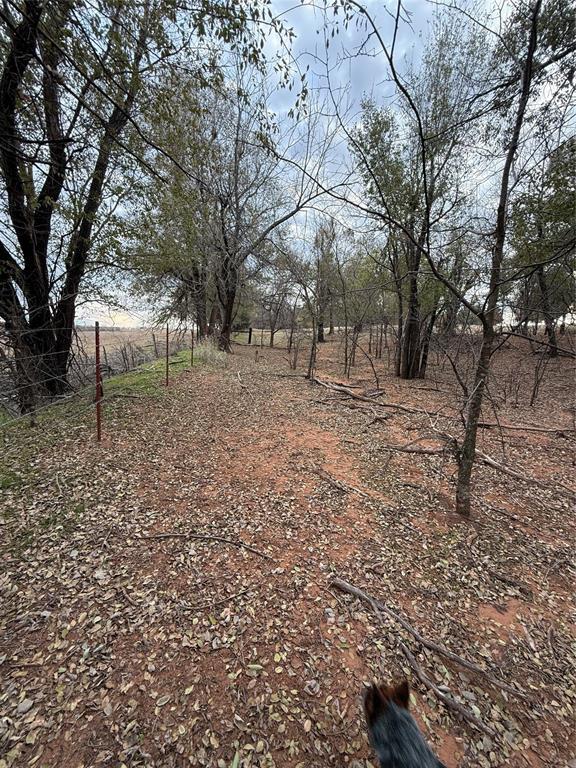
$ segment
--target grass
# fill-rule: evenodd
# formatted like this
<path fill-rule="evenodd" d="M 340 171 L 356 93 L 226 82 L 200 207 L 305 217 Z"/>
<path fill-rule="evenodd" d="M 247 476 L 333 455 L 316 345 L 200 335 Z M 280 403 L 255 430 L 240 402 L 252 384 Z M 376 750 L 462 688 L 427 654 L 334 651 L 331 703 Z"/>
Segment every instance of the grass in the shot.
<path fill-rule="evenodd" d="M 194 354 L 194 361 L 206 365 L 220 367 L 226 367 L 227 363 L 227 353 L 219 349 L 213 341 L 209 340 L 204 340 L 195 347 Z"/>
<path fill-rule="evenodd" d="M 23 470 L 40 449 L 56 445 L 62 435 L 76 428 L 93 430 L 94 416 L 94 384 L 75 392 L 72 398 L 54 402 L 39 409 L 34 415 L 34 424 L 29 416 L 15 417 L 4 409 L 0 409 L 0 440 L 4 441 L 5 453 L 16 459 Z M 113 408 L 116 413 L 125 406 L 119 396 L 130 396 L 146 398 L 162 398 L 165 392 L 165 358 L 144 364 L 135 370 L 103 379 L 104 404 L 106 408 Z M 185 349 L 169 357 L 169 375 L 171 379 L 190 367 L 190 350 Z M 3 462 L 0 466 L 0 490 L 10 488 L 23 480 Z M 202 364 L 203 360 L 197 358 L 195 353 L 194 364 Z"/>
<path fill-rule="evenodd" d="M 0 414 L 0 442 L 3 452 L 0 468 L 0 492 L 13 493 L 21 503 L 38 483 L 51 482 L 48 477 L 41 479 L 43 470 L 35 461 L 39 455 L 57 446 L 62 439 L 77 436 L 93 442 L 95 438 L 94 385 L 76 392 L 72 398 L 53 403 L 37 411 L 32 425 L 30 416 L 13 418 L 12 414 Z M 21 519 L 21 514 L 8 503 L 1 504 L 0 515 L 5 545 L 12 556 L 19 557 L 43 536 L 66 537 L 73 532 L 85 510 L 84 505 L 71 500 L 62 500 L 56 505 L 39 510 L 32 523 L 28 514 Z M 162 398 L 167 391 L 164 386 L 166 361 L 162 359 L 141 366 L 136 370 L 109 378 L 103 382 L 104 400 L 104 431 L 106 427 L 106 411 L 112 411 L 114 418 L 122 417 L 123 412 L 130 418 L 134 417 L 130 401 L 121 399 L 118 395 L 127 395 L 145 399 Z M 190 366 L 190 350 L 183 350 L 169 358 L 169 375 L 172 380 Z"/>

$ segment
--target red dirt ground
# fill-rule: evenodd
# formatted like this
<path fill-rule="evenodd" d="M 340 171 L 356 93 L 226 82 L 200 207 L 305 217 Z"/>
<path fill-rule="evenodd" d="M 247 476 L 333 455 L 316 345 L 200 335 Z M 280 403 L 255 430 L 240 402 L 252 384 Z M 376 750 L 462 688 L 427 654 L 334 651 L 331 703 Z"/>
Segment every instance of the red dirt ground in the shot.
<path fill-rule="evenodd" d="M 482 465 L 475 474 L 475 508 L 472 520 L 460 520 L 452 509 L 454 470 L 450 457 L 399 453 L 385 448 L 422 438 L 417 446 L 437 445 L 437 429 L 458 426 L 432 413 L 456 413 L 458 400 L 449 373 L 433 366 L 428 384 L 442 393 L 400 382 L 382 370 L 383 401 L 426 409 L 431 416 L 362 405 L 288 373 L 280 351 L 263 350 L 256 364 L 250 351 L 238 349 L 225 369 L 196 368 L 179 376 L 156 398 L 112 402 L 105 410 L 105 441 L 99 446 L 78 430 L 46 448 L 34 447 L 33 475 L 22 470 L 15 453 L 8 458 L 23 480 L 4 491 L 5 568 L 0 581 L 2 608 L 0 766 L 177 766 L 310 768 L 375 766 L 361 715 L 361 695 L 368 682 L 408 675 L 413 685 L 413 709 L 423 731 L 447 768 L 497 766 L 565 766 L 574 756 L 575 681 L 571 502 L 562 488 L 573 486 L 569 361 L 558 361 L 550 390 L 558 406 L 536 405 L 500 403 L 498 415 L 502 423 L 548 425 L 566 430 L 566 438 L 547 433 L 482 431 L 481 450 L 527 476 L 526 484 Z M 331 587 L 331 578 L 341 576 L 401 615 L 424 636 L 488 670 L 523 694 L 516 697 L 423 646 L 399 624 Z M 494 732 L 490 737 L 446 707 L 417 678 L 401 651 L 400 641 L 409 647 L 424 672 Z M 320 379 L 342 382 L 337 343 L 323 348 L 317 372 Z M 518 361 L 515 346 L 497 370 L 494 387 Z M 358 367 L 352 382 L 373 390 L 368 365 Z M 551 486 L 549 490 L 529 483 L 532 476 Z M 373 410 L 389 419 L 373 423 Z M 18 457 L 32 455 L 20 446 Z"/>

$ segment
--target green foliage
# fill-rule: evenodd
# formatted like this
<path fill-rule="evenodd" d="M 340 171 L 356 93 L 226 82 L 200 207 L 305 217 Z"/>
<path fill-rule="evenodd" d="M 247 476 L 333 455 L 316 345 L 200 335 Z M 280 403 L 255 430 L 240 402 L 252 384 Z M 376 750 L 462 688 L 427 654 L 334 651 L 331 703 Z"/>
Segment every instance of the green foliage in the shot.
<path fill-rule="evenodd" d="M 511 210 L 511 231 L 510 240 L 512 251 L 509 267 L 510 273 L 519 272 L 524 281 L 516 300 L 521 305 L 519 314 L 531 317 L 533 313 L 530 308 L 541 309 L 542 303 L 541 286 L 535 275 L 540 264 L 546 279 L 545 283 L 548 292 L 547 301 L 551 315 L 556 318 L 567 313 L 575 301 L 575 271 L 576 221 L 574 216 L 576 196 L 576 141 L 572 137 L 554 151 L 548 160 L 537 165 L 528 178 L 522 192 L 516 197 Z"/>

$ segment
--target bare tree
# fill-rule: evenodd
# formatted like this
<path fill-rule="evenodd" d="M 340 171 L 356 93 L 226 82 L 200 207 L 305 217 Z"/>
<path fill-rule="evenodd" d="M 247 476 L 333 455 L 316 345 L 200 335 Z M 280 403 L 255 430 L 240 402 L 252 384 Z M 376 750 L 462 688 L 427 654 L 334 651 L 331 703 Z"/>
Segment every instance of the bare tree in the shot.
<path fill-rule="evenodd" d="M 482 334 L 476 369 L 465 407 L 464 437 L 455 451 L 458 462 L 456 509 L 463 515 L 470 515 L 472 470 L 476 453 L 477 429 L 498 328 L 499 299 L 503 283 L 515 277 L 503 273 L 503 260 L 508 231 L 508 222 L 514 162 L 517 157 L 531 98 L 539 91 L 534 84 L 536 72 L 540 89 L 548 71 L 567 84 L 570 80 L 570 72 L 562 69 L 564 61 L 576 47 L 570 37 L 569 14 L 564 13 L 556 36 L 549 35 L 550 19 L 557 24 L 558 7 L 549 2 L 543 32 L 539 37 L 539 25 L 542 20 L 542 0 L 537 0 L 527 8 L 521 8 L 510 18 L 506 38 L 498 36 L 493 56 L 504 63 L 495 70 L 477 68 L 481 63 L 479 52 L 487 46 L 475 44 L 475 58 L 465 51 L 461 60 L 456 56 L 443 60 L 443 77 L 436 79 L 436 88 L 442 88 L 441 108 L 433 114 L 439 119 L 427 121 L 426 99 L 398 69 L 395 59 L 395 47 L 402 6 L 398 3 L 391 45 L 386 42 L 367 8 L 355 0 L 350 0 L 346 4 L 348 22 L 358 13 L 365 19 L 371 36 L 376 39 L 417 138 L 422 197 L 421 228 L 415 230 L 409 217 L 398 216 L 394 203 L 394 189 L 379 184 L 380 168 L 356 139 L 355 152 L 361 159 L 366 177 L 371 179 L 378 206 L 341 194 L 335 196 L 371 217 L 378 219 L 405 239 L 415 259 L 407 258 L 407 269 L 412 274 L 409 301 L 417 310 L 416 291 L 413 282 L 421 257 L 436 279 L 457 298 L 458 302 L 481 321 Z M 491 122 L 486 137 L 498 146 L 506 145 L 503 155 L 493 145 L 490 154 L 492 168 L 498 163 L 496 212 L 485 240 L 490 243 L 485 257 L 477 261 L 477 277 L 471 290 L 452 282 L 446 258 L 446 234 L 463 229 L 455 214 L 464 202 L 461 186 L 455 182 L 467 162 L 461 150 L 470 131 L 486 130 L 488 115 Z M 560 98 L 557 113 L 566 114 Z M 535 98 L 531 114 L 536 115 L 538 106 Z M 404 327 L 404 340 L 412 336 Z M 486 24 L 477 23 L 477 29 L 486 29 Z M 474 222 L 466 226 L 473 233 Z M 440 187 L 449 193 L 439 195 Z"/>

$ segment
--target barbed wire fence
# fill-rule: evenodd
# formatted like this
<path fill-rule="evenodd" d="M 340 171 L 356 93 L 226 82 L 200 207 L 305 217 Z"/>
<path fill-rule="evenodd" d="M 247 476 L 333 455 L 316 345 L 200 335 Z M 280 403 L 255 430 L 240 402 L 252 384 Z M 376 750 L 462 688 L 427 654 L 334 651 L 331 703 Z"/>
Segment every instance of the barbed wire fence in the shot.
<path fill-rule="evenodd" d="M 100 328 L 99 323 L 90 326 L 73 328 L 74 342 L 69 356 L 63 393 L 56 397 L 48 392 L 47 385 L 64 380 L 61 374 L 40 376 L 43 361 L 49 357 L 55 358 L 58 352 L 51 351 L 34 355 L 15 355 L 14 341 L 31 333 L 27 330 L 17 332 L 0 328 L 0 434 L 5 444 L 10 441 L 11 429 L 26 425 L 35 426 L 40 423 L 51 430 L 69 426 L 89 411 L 95 411 L 94 429 L 97 441 L 102 437 L 102 404 L 107 398 L 107 380 L 114 380 L 115 385 L 109 397 L 130 397 L 131 382 L 123 384 L 122 376 L 137 372 L 139 377 L 146 376 L 155 377 L 159 386 L 169 387 L 171 366 L 185 361 L 173 357 L 186 349 L 190 350 L 189 365 L 193 365 L 194 334 L 185 327 L 171 328 L 126 329 Z M 159 361 L 165 361 L 164 368 L 158 365 Z"/>

